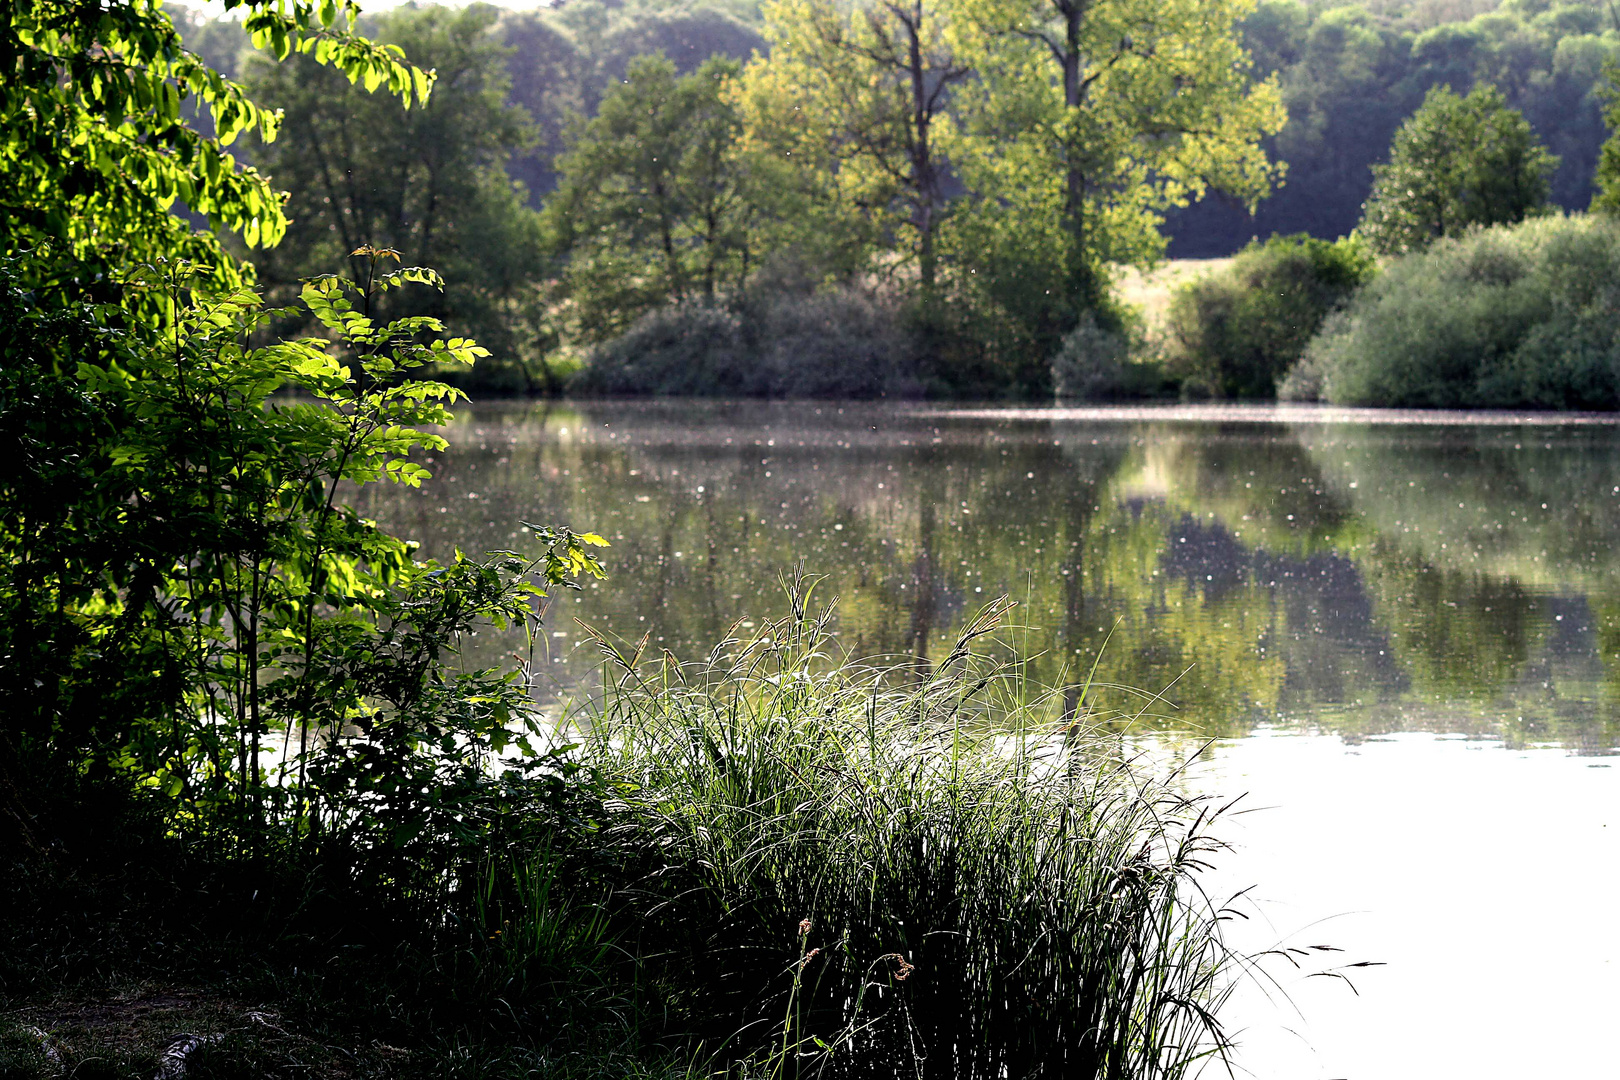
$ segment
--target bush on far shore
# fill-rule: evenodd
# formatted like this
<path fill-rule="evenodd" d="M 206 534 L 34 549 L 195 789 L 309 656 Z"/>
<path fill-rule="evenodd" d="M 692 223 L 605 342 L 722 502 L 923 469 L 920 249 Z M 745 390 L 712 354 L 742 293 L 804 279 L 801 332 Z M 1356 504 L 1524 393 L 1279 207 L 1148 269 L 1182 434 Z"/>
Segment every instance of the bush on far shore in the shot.
<path fill-rule="evenodd" d="M 1620 225 L 1597 217 L 1578 215 L 1541 218 L 1440 241 L 1427 251 L 1395 260 L 1310 342 L 1304 359 L 1282 384 L 1281 397 L 1292 400 L 1325 400 L 1336 404 L 1397 407 L 1606 409 L 1620 408 Z"/>
<path fill-rule="evenodd" d="M 1181 383 L 1185 396 L 1268 399 L 1276 395 L 1278 381 L 1297 362 L 1324 319 L 1375 272 L 1373 256 L 1353 237 L 1330 242 L 1299 234 L 1248 245 L 1222 273 L 1190 282 L 1178 289 L 1171 302 L 1167 348 L 1169 370 Z"/>
<path fill-rule="evenodd" d="M 922 395 L 908 336 L 901 330 L 903 306 L 891 298 L 847 284 L 819 291 L 773 282 L 750 290 L 730 303 L 691 301 L 655 310 L 640 317 L 625 333 L 592 349 L 570 389 L 589 393 L 782 398 L 836 398 L 917 397 Z"/>
<path fill-rule="evenodd" d="M 1024 331 L 997 300 L 957 281 L 930 292 L 882 282 L 818 283 L 811 270 L 791 257 L 767 262 L 745 289 L 729 296 L 680 302 L 644 313 L 621 334 L 592 347 L 567 389 L 583 394 L 837 399 L 920 398 L 1024 399 L 1051 396 L 1071 400 L 1115 400 L 1161 396 L 1175 391 L 1161 359 L 1145 350 L 1139 317 L 1112 305 L 1085 315 L 1066 336 L 1053 330 L 1048 343 Z"/>
<path fill-rule="evenodd" d="M 1136 326 L 1110 330 L 1089 312 L 1074 330 L 1065 336 L 1051 364 L 1053 386 L 1056 398 L 1063 401 L 1102 401 L 1146 398 L 1165 394 L 1168 388 L 1164 366 L 1157 357 L 1144 356 Z"/>

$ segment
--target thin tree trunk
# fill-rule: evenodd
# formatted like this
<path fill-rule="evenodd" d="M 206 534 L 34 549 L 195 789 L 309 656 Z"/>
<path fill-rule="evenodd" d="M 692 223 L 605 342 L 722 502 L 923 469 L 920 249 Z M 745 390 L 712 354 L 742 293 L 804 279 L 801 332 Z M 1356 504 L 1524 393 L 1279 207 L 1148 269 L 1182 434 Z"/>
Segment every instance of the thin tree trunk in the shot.
<path fill-rule="evenodd" d="M 1087 256 L 1088 224 L 1086 217 L 1086 172 L 1072 144 L 1066 151 L 1064 225 L 1071 241 L 1067 261 L 1068 291 L 1078 313 L 1094 309 L 1098 301 L 1096 282 Z M 1089 4 L 1084 0 L 1063 0 L 1057 6 L 1064 19 L 1063 79 L 1066 108 L 1073 114 L 1084 107 L 1083 66 L 1081 33 Z"/>
<path fill-rule="evenodd" d="M 936 280 L 936 258 L 934 245 L 935 211 L 938 200 L 938 181 L 931 157 L 930 135 L 931 113 L 921 39 L 923 14 L 920 1 L 913 8 L 908 19 L 903 20 L 908 32 L 908 63 L 912 97 L 913 129 L 915 133 L 912 161 L 914 182 L 917 194 L 915 225 L 918 231 L 919 279 L 924 290 L 932 290 Z"/>

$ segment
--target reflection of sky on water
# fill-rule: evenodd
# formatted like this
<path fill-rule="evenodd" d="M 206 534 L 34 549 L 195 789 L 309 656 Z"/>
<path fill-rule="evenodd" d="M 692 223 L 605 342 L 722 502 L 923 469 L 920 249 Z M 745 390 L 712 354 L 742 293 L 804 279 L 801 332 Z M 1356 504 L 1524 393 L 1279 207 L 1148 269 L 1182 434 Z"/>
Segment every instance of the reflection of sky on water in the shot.
<path fill-rule="evenodd" d="M 1328 943 L 1344 951 L 1295 971 L 1274 959 L 1264 966 L 1279 984 L 1268 995 L 1260 983 L 1245 985 L 1222 1015 L 1240 1034 L 1239 1073 L 1267 1080 L 1505 1080 L 1529 1077 L 1598 1077 L 1615 1075 L 1610 1033 L 1620 1001 L 1620 929 L 1612 909 L 1620 883 L 1620 814 L 1616 810 L 1616 771 L 1607 763 L 1547 749 L 1505 750 L 1496 742 L 1410 733 L 1347 743 L 1333 736 L 1266 733 L 1217 746 L 1207 762 L 1193 769 L 1193 783 L 1206 791 L 1247 793 L 1222 830 L 1236 848 L 1217 861 L 1205 884 L 1223 896 L 1252 886 L 1249 920 L 1232 922 L 1233 939 L 1247 951 Z M 1356 987 L 1307 973 L 1365 960 L 1384 966 L 1343 969 Z"/>
<path fill-rule="evenodd" d="M 1234 928 L 1245 947 L 1326 943 L 1388 966 L 1353 971 L 1360 997 L 1333 980 L 1276 973 L 1305 1019 L 1248 990 L 1229 1017 L 1246 1029 L 1239 1069 L 1266 1080 L 1588 1077 L 1614 1072 L 1606 1035 L 1616 1004 L 1617 776 L 1605 757 L 1620 744 L 1620 438 L 1609 423 L 1448 414 L 1427 425 L 1408 417 L 1260 408 L 968 412 L 848 406 L 596 403 L 569 408 L 490 407 L 460 422 L 424 491 L 373 488 L 364 510 L 433 553 L 523 545 L 519 520 L 564 523 L 608 534 L 610 579 L 554 604 L 546 631 L 558 690 L 592 683 L 594 660 L 572 618 L 686 658 L 702 656 L 735 619 L 782 614 L 778 576 L 800 559 L 840 599 L 839 640 L 854 655 L 944 655 L 958 626 L 982 602 L 1004 590 L 1021 601 L 1008 640 L 1047 684 L 1085 673 L 1101 650 L 1098 679 L 1168 693 L 1163 725 L 1222 736 L 1191 782 L 1262 808 L 1226 823 L 1237 850 L 1217 864 L 1212 885 L 1233 891 L 1255 883 L 1259 917 Z M 505 646 L 482 639 L 473 650 L 494 661 Z"/>

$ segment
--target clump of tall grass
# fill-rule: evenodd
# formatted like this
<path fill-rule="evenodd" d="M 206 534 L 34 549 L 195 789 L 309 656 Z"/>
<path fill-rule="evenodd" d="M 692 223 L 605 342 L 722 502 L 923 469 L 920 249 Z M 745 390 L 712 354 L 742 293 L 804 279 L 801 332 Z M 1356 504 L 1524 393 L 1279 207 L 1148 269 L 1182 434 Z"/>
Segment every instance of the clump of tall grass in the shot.
<path fill-rule="evenodd" d="M 1209 832 L 1217 808 L 1145 773 L 1117 739 L 1094 732 L 1056 696 L 1032 695 L 1016 673 L 975 653 L 974 642 L 994 630 L 1007 605 L 990 605 L 966 628 L 947 659 L 919 668 L 871 667 L 830 656 L 829 612 L 810 612 L 800 591 L 792 614 L 748 642 L 729 640 L 698 666 L 649 665 L 606 643 L 616 676 L 590 720 L 583 754 L 607 791 L 598 859 L 624 867 L 616 902 L 624 947 L 637 954 L 673 1025 L 700 1043 L 713 1068 L 748 1077 L 1179 1077 L 1228 1045 L 1216 1013 L 1241 962 L 1222 941 L 1223 912 L 1199 888 L 1197 876 L 1217 844 Z"/>

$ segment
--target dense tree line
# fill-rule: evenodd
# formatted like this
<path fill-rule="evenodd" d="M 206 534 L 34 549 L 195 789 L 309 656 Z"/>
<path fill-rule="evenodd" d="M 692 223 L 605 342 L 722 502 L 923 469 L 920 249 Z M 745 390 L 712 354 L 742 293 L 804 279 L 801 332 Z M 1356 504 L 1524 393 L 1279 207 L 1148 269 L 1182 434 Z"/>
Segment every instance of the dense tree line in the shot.
<path fill-rule="evenodd" d="M 1585 210 L 1593 195 L 1593 173 L 1606 133 L 1603 118 L 1604 65 L 1620 58 L 1620 28 L 1614 8 L 1601 3 L 1512 0 L 1480 10 L 1461 5 L 1304 4 L 1294 0 L 1266 0 L 1243 22 L 1243 39 L 1255 62 L 1257 75 L 1275 74 L 1287 105 L 1289 122 L 1265 146 L 1289 168 L 1283 185 L 1250 216 L 1243 208 L 1213 200 L 1174 215 L 1168 225 L 1175 257 L 1210 257 L 1230 254 L 1252 237 L 1303 232 L 1326 240 L 1345 235 L 1356 225 L 1373 183 L 1373 166 L 1386 160 L 1395 131 L 1435 87 L 1444 86 L 1463 96 L 1482 83 L 1497 88 L 1509 105 L 1521 111 L 1559 164 L 1550 179 L 1550 199 L 1565 210 Z"/>
<path fill-rule="evenodd" d="M 1604 139 L 1602 65 L 1620 57 L 1620 30 L 1613 7 L 1593 0 L 1430 0 L 1426 2 L 1265 0 L 1240 23 L 1243 45 L 1253 59 L 1256 79 L 1276 74 L 1289 112 L 1285 129 L 1265 141 L 1268 154 L 1289 166 L 1284 182 L 1250 216 L 1233 201 L 1217 197 L 1172 215 L 1166 230 L 1174 257 L 1231 255 L 1251 237 L 1304 232 L 1328 240 L 1345 234 L 1356 224 L 1372 183 L 1372 166 L 1386 159 L 1393 133 L 1436 85 L 1466 96 L 1478 82 L 1496 86 L 1561 163 L 1551 179 L 1551 201 L 1567 210 L 1584 209 L 1591 198 L 1593 170 Z M 599 0 L 576 1 L 553 10 L 503 15 L 498 32 L 516 51 L 509 60 L 514 100 L 527 108 L 545 134 L 540 145 L 516 159 L 513 168 L 536 200 L 555 185 L 554 159 L 561 151 L 566 109 L 592 115 L 604 89 L 622 76 L 633 56 L 661 49 L 685 74 L 716 53 L 742 61 L 767 47 L 760 3 L 603 4 Z"/>
<path fill-rule="evenodd" d="M 1285 0 L 1179 5 L 1020 0 L 622 4 L 585 0 L 539 11 L 404 9 L 361 25 L 445 73 L 443 92 L 421 112 L 385 121 L 360 90 L 331 85 L 310 60 L 240 68 L 257 96 L 287 111 L 284 137 L 248 153 L 290 189 L 288 239 L 254 260 L 265 283 L 287 291 L 365 237 L 453 271 L 447 294 L 413 298 L 494 349 L 484 386 L 531 392 L 559 390 L 581 362 L 599 368 L 580 388 L 696 392 L 1041 396 L 1053 390 L 1050 364 L 1062 353 L 1071 383 L 1140 394 L 1173 391 L 1179 383 L 1117 366 L 1137 333 L 1110 293 L 1114 268 L 1172 255 L 1228 255 L 1252 237 L 1286 232 L 1333 240 L 1359 225 L 1377 252 L 1407 251 L 1472 224 L 1517 220 L 1545 203 L 1582 210 L 1590 201 L 1604 127 L 1605 67 L 1620 50 L 1610 10 L 1594 3 L 1489 2 L 1326 7 Z M 807 344 L 820 322 L 840 354 L 871 359 L 815 378 L 753 362 L 773 336 Z M 229 71 L 246 41 L 228 22 L 197 23 L 187 33 Z M 1452 146 L 1495 146 L 1491 160 L 1457 161 Z M 1436 218 L 1459 185 L 1472 187 L 1449 223 Z"/>
<path fill-rule="evenodd" d="M 286 137 L 255 156 L 292 182 L 292 233 L 273 256 L 258 260 L 268 284 L 288 287 L 360 236 L 466 271 L 439 307 L 455 329 L 475 330 L 532 385 L 548 346 L 601 344 L 657 308 L 694 301 L 735 303 L 762 272 L 787 277 L 810 291 L 839 282 L 879 292 L 909 330 L 906 366 L 941 393 L 1040 395 L 1050 386 L 1046 358 L 1084 313 L 1113 326 L 1122 318 L 1108 297 L 1108 266 L 1160 257 L 1162 214 L 1217 188 L 1250 203 L 1264 197 L 1276 172 L 1257 144 L 1283 120 L 1273 87 L 1255 81 L 1233 28 L 1247 4 L 1072 3 L 1068 0 L 890 0 L 851 7 L 820 0 L 766 4 L 757 35 L 731 14 L 703 8 L 644 9 L 581 5 L 501 23 L 487 7 L 451 16 L 415 8 L 365 24 L 379 39 L 443 61 L 445 92 L 405 124 L 378 124 L 355 90 L 320 85 L 314 72 L 244 68 L 250 87 L 287 111 Z M 551 179 L 512 154 L 553 144 L 560 129 L 563 152 L 549 159 L 557 181 L 540 220 L 521 211 L 540 191 L 503 186 L 491 170 L 504 148 L 507 165 L 543 188 Z M 700 51 L 752 51 L 747 64 Z M 526 109 L 514 99 L 537 88 L 546 91 Z"/>

